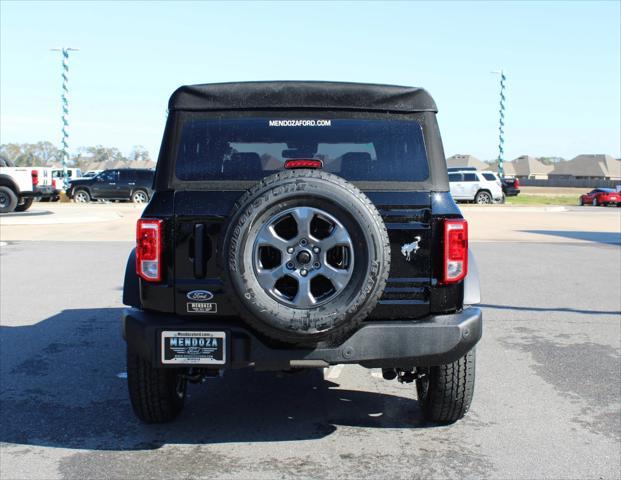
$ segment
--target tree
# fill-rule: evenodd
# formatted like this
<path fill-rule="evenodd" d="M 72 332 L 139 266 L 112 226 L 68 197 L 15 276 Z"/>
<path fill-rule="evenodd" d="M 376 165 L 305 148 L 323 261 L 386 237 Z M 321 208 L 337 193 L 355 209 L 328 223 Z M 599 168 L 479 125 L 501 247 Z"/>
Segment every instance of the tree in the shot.
<path fill-rule="evenodd" d="M 138 145 L 133 147 L 131 154 L 130 152 L 130 157 L 129 157 L 131 161 L 146 161 L 150 160 L 150 156 L 148 151 L 141 145 Z"/>
<path fill-rule="evenodd" d="M 98 146 L 84 147 L 80 149 L 86 153 L 91 157 L 90 160 L 96 162 L 104 162 L 120 160 L 126 160 L 118 149 L 114 147 L 104 147 L 100 145 L 96 145 Z"/>
<path fill-rule="evenodd" d="M 33 145 L 33 154 L 39 159 L 40 159 L 43 165 L 49 165 L 57 161 L 62 161 L 62 152 L 55 145 L 48 141 L 40 141 Z"/>
<path fill-rule="evenodd" d="M 13 143 L 0 145 L 0 153 L 11 161 L 17 166 L 46 166 L 51 165 L 54 161 L 62 159 L 60 152 L 50 141 L 41 141 L 34 144 L 23 144 Z"/>

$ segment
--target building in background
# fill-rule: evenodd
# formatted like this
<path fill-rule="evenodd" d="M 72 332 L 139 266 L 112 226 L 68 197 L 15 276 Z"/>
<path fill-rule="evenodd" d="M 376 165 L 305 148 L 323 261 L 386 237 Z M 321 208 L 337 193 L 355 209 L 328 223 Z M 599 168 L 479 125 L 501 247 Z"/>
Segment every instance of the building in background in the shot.
<path fill-rule="evenodd" d="M 463 154 L 456 154 L 446 159 L 448 168 L 463 167 L 474 167 L 479 170 L 483 170 L 487 169 L 489 165 L 481 161 L 475 157 L 471 155 Z"/>
<path fill-rule="evenodd" d="M 547 175 L 551 179 L 577 179 L 600 180 L 621 180 L 621 161 L 609 155 L 599 154 L 584 154 L 578 156 L 571 160 L 555 164 L 553 170 Z"/>
<path fill-rule="evenodd" d="M 516 177 L 522 179 L 547 179 L 550 172 L 554 169 L 554 165 L 546 165 L 530 155 L 523 155 L 509 162 L 512 164 Z"/>

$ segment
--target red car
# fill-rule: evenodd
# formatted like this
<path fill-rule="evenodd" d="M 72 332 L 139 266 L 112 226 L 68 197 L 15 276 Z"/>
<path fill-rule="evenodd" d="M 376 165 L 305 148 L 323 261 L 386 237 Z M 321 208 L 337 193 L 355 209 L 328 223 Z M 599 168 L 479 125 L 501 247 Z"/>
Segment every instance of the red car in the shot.
<path fill-rule="evenodd" d="M 606 206 L 610 204 L 616 204 L 617 206 L 621 206 L 621 192 L 608 188 L 598 188 L 580 196 L 580 205 L 591 205 L 596 206 L 601 205 Z"/>

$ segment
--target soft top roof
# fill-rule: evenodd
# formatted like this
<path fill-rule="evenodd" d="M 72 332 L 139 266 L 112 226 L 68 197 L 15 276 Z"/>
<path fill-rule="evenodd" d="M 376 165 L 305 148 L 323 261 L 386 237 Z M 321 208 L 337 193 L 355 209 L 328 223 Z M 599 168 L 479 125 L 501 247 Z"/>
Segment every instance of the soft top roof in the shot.
<path fill-rule="evenodd" d="M 436 104 L 427 91 L 421 88 L 389 85 L 335 82 L 301 81 L 268 81 L 264 82 L 245 82 L 219 83 L 183 86 L 175 91 L 169 101 L 169 110 L 189 110 L 193 111 L 212 110 L 262 110 L 291 108 L 295 109 L 383 111 L 388 112 L 421 112 L 426 111 L 437 112 Z"/>

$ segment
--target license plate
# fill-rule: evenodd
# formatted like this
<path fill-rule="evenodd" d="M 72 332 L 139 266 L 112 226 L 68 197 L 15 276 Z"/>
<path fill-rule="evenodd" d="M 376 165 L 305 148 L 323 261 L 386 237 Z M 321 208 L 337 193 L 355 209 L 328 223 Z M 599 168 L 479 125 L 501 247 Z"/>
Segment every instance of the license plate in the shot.
<path fill-rule="evenodd" d="M 203 365 L 224 364 L 226 361 L 226 332 L 188 331 L 163 331 L 161 335 L 161 358 L 163 364 L 180 364 Z"/>

